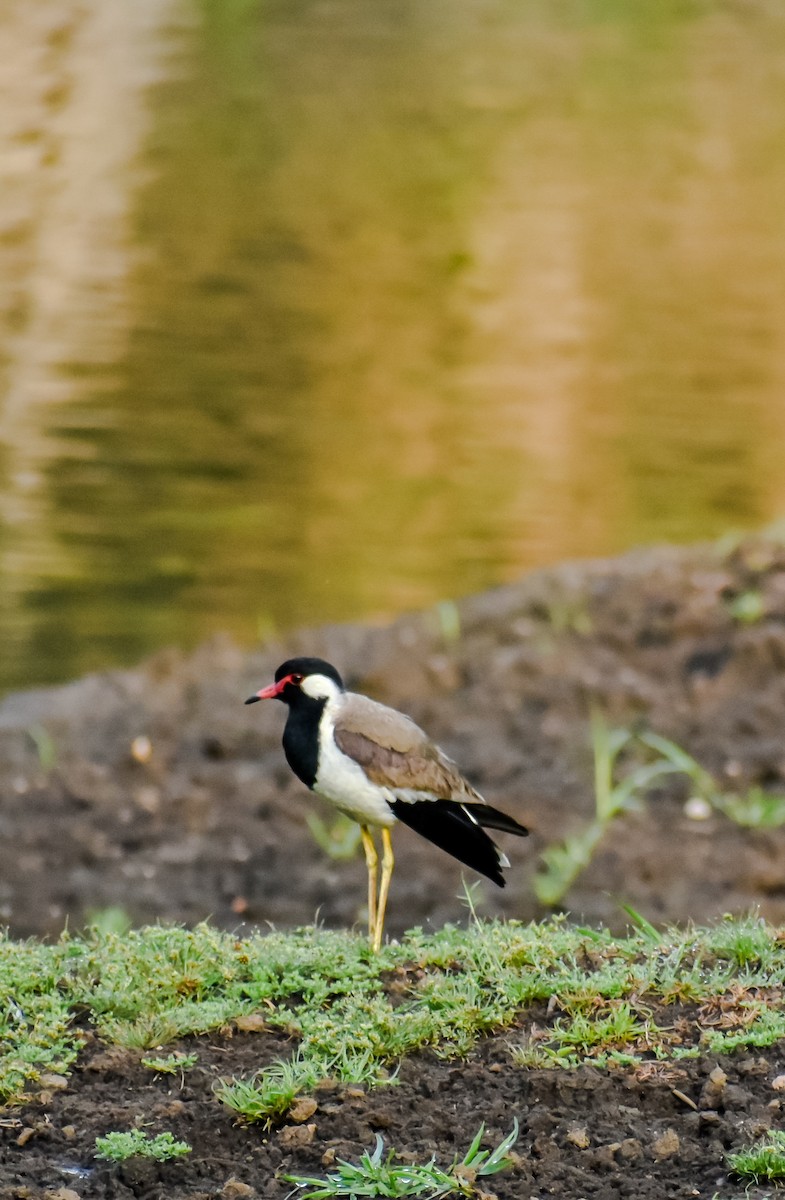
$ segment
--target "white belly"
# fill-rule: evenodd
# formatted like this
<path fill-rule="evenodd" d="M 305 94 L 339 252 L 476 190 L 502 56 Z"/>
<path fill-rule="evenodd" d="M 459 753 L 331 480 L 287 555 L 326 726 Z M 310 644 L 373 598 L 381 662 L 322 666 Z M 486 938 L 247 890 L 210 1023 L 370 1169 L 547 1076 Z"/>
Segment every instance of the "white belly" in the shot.
<path fill-rule="evenodd" d="M 388 800 L 395 799 L 391 792 L 370 782 L 361 767 L 341 752 L 334 742 L 332 723 L 323 719 L 320 728 L 320 746 L 318 772 L 312 789 L 359 823 L 390 827 L 395 824 L 396 818 L 389 806 Z"/>

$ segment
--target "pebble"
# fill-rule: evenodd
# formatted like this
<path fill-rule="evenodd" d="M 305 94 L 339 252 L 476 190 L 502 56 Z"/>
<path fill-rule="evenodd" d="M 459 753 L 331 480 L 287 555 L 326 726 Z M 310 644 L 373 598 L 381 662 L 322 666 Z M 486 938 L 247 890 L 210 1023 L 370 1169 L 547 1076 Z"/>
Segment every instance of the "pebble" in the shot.
<path fill-rule="evenodd" d="M 246 1015 L 238 1017 L 234 1023 L 236 1028 L 241 1032 L 249 1033 L 254 1032 L 265 1032 L 269 1027 L 267 1020 L 261 1013 L 251 1013 Z"/>
<path fill-rule="evenodd" d="M 279 1132 L 278 1141 L 281 1146 L 290 1147 L 302 1146 L 310 1144 L 315 1138 L 317 1127 L 315 1123 L 305 1125 L 287 1125 L 282 1127 Z"/>
<path fill-rule="evenodd" d="M 699 1102 L 701 1109 L 717 1109 L 724 1098 L 727 1082 L 727 1076 L 720 1066 L 715 1066 L 710 1073 L 708 1079 L 701 1092 Z"/>
<path fill-rule="evenodd" d="M 680 1148 L 680 1140 L 678 1135 L 674 1129 L 670 1128 L 662 1133 L 659 1137 L 655 1139 L 652 1145 L 652 1152 L 657 1159 L 663 1159 L 671 1157 L 679 1152 Z"/>
<path fill-rule="evenodd" d="M 311 1097 L 304 1096 L 295 1098 L 289 1110 L 288 1115 L 291 1121 L 297 1124 L 305 1123 L 316 1111 L 318 1107 L 317 1101 Z"/>
<path fill-rule="evenodd" d="M 44 1073 L 40 1077 L 39 1081 L 42 1087 L 49 1091 L 65 1090 L 68 1086 L 68 1079 L 60 1075 L 48 1073 Z"/>
<path fill-rule="evenodd" d="M 152 744 L 149 738 L 145 735 L 139 735 L 133 739 L 131 746 L 131 754 L 134 760 L 140 763 L 144 764 L 150 761 L 152 754 Z"/>
<path fill-rule="evenodd" d="M 712 815 L 712 808 L 709 802 L 705 798 L 698 796 L 692 796 L 684 803 L 684 813 L 687 818 L 694 821 L 704 821 L 709 819 Z"/>
<path fill-rule="evenodd" d="M 618 1154 L 620 1159 L 628 1161 L 633 1161 L 641 1157 L 643 1153 L 643 1148 L 640 1141 L 635 1138 L 626 1138 L 621 1143 Z"/>
<path fill-rule="evenodd" d="M 227 1181 L 224 1185 L 219 1194 L 222 1200 L 249 1200 L 257 1195 L 255 1189 L 249 1185 L 232 1176 Z"/>

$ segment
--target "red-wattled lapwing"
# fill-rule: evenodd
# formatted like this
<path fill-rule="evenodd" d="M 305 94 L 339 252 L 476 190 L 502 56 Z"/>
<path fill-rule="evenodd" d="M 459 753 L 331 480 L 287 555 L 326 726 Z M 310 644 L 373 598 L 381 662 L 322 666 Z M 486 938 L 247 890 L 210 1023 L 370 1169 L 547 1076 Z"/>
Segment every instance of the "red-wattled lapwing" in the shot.
<path fill-rule="evenodd" d="M 394 863 L 390 832 L 397 819 L 503 888 L 505 881 L 501 870 L 510 864 L 485 831 L 485 827 L 523 836 L 529 831 L 513 818 L 490 806 L 462 776 L 455 765 L 408 716 L 364 696 L 346 691 L 338 671 L 320 658 L 300 657 L 285 661 L 275 673 L 275 682 L 252 695 L 245 703 L 276 697 L 289 708 L 282 744 L 291 770 L 310 788 L 360 824 L 368 872 L 369 937 L 374 951 L 381 947 L 385 911 Z M 377 893 L 378 854 L 369 828 L 380 826 L 383 850 L 381 877 Z"/>

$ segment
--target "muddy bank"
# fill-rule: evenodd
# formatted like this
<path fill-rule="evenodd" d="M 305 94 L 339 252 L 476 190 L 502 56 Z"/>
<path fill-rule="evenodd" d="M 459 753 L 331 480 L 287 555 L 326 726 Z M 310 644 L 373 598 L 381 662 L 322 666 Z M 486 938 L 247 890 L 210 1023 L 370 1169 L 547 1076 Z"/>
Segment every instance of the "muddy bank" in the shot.
<path fill-rule="evenodd" d="M 512 864 L 506 891 L 480 883 L 479 911 L 528 918 L 539 915 L 530 880 L 541 849 L 590 817 L 593 804 L 588 712 L 596 704 L 612 722 L 651 728 L 685 746 L 727 789 L 782 789 L 785 772 L 785 549 L 757 539 L 723 552 L 714 547 L 649 550 L 613 560 L 564 565 L 443 609 L 407 616 L 388 627 L 342 626 L 301 632 L 282 642 L 248 653 L 219 639 L 189 657 L 166 651 L 136 670 L 91 676 L 72 685 L 10 696 L 0 706 L 0 917 L 17 936 L 55 932 L 113 904 L 122 907 L 134 923 L 163 919 L 191 923 L 208 916 L 220 925 L 309 923 L 348 924 L 364 919 L 365 875 L 362 859 L 334 860 L 317 845 L 304 820 L 309 810 L 330 822 L 333 816 L 290 775 L 279 745 L 285 711 L 277 704 L 244 707 L 243 702 L 292 651 L 323 655 L 340 667 L 351 685 L 410 712 L 456 758 L 490 802 L 510 810 L 533 829 L 528 843 L 504 839 Z M 619 900 L 628 901 L 653 921 L 711 920 L 724 912 L 757 908 L 774 923 L 785 920 L 785 829 L 745 830 L 719 814 L 698 822 L 684 815 L 685 783 L 675 779 L 652 795 L 644 810 L 619 822 L 565 902 L 581 920 L 619 923 Z M 396 830 L 397 860 L 387 932 L 465 916 L 459 865 L 405 829 Z"/>

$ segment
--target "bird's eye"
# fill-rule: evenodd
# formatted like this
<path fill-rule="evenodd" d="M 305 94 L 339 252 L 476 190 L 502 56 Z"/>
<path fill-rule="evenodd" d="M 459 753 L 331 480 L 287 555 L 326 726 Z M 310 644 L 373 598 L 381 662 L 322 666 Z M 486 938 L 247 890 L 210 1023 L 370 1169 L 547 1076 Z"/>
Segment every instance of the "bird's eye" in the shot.
<path fill-rule="evenodd" d="M 301 684 L 304 678 L 302 674 L 295 673 L 290 676 L 291 682 L 296 685 Z"/>

